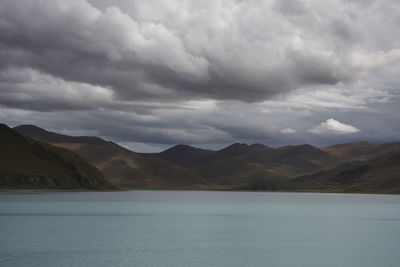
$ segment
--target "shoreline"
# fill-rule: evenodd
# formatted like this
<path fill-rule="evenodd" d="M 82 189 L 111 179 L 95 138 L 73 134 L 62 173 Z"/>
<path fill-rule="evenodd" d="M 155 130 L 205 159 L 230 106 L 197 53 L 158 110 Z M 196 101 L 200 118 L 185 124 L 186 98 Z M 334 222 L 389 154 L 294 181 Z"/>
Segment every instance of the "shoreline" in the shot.
<path fill-rule="evenodd" d="M 130 189 L 108 190 L 103 190 L 65 189 L 29 189 L 0 189 L 0 193 L 62 193 L 66 192 L 71 193 L 75 192 L 79 193 L 86 192 L 91 192 L 102 193 L 100 192 L 111 193 L 127 192 L 136 191 L 180 191 L 203 192 L 234 192 L 257 193 L 304 193 L 327 194 L 334 194 L 373 195 L 400 195 L 400 193 L 396 193 L 370 192 L 356 192 L 326 191 L 312 190 L 304 191 L 300 191 L 296 190 L 292 191 L 278 191 L 247 190 L 225 189 L 154 189 L 148 188 L 150 189 Z"/>

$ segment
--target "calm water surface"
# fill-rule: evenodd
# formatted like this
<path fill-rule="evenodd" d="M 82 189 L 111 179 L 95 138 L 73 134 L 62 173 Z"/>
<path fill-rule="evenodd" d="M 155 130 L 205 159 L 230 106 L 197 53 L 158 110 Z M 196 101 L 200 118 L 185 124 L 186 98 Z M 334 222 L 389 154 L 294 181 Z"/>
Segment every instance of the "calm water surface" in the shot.
<path fill-rule="evenodd" d="M 133 191 L 129 192 L 25 193 L 0 193 L 0 267 L 39 266 L 97 266 L 267 266 L 374 266 L 400 266 L 400 196 L 286 193 L 161 191 Z"/>

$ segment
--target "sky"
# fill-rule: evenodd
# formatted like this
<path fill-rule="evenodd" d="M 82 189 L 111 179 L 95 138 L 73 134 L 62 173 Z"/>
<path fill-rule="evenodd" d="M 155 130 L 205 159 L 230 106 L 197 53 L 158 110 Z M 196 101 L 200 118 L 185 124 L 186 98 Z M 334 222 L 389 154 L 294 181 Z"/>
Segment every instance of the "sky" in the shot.
<path fill-rule="evenodd" d="M 52 131 L 70 135 L 95 135 L 114 141 L 137 152 L 157 152 L 177 144 L 186 144 L 205 148 L 218 149 L 235 142 L 251 144 L 260 143 L 274 147 L 283 145 L 308 143 L 318 147 L 358 141 L 387 142 L 400 141 L 400 2 L 396 0 L 201 0 L 114 0 L 0 0 L 0 121 L 9 125 L 33 124 Z"/>

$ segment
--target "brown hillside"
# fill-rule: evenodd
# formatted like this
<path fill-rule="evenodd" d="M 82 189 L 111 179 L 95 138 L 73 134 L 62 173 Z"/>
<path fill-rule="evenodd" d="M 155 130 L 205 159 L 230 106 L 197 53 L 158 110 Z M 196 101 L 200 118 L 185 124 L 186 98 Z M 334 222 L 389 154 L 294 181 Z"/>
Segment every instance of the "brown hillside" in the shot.
<path fill-rule="evenodd" d="M 0 124 L 0 187 L 4 189 L 60 189 L 83 190 L 81 189 L 102 190 L 116 189 L 105 180 L 101 173 L 94 167 L 72 152 L 64 149 L 58 148 L 42 142 L 25 137 L 3 124 Z"/>

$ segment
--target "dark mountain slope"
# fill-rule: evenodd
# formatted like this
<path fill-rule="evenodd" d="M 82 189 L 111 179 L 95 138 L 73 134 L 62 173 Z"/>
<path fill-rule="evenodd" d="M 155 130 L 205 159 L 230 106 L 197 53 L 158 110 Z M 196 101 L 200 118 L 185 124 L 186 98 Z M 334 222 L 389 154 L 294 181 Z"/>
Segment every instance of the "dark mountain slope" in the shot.
<path fill-rule="evenodd" d="M 291 146 L 275 149 L 259 144 L 249 145 L 236 143 L 217 151 L 200 149 L 185 145 L 178 145 L 159 153 L 147 154 L 141 154 L 148 157 L 161 158 L 173 163 L 178 164 L 188 169 L 213 183 L 223 186 L 241 186 L 250 180 L 263 178 L 264 179 L 286 179 L 303 174 L 311 173 L 332 165 L 333 157 L 326 152 L 309 145 Z"/>
<path fill-rule="evenodd" d="M 219 150 L 216 154 L 220 156 L 229 156 L 239 158 L 245 161 L 263 165 L 268 164 L 273 157 L 277 155 L 277 153 L 275 149 L 266 146 L 261 144 L 253 144 L 251 145 L 235 143 L 223 149 Z"/>
<path fill-rule="evenodd" d="M 103 172 L 104 176 L 111 182 L 122 188 L 129 189 L 196 189 L 202 189 L 208 187 L 213 188 L 207 181 L 186 169 L 178 165 L 170 163 L 162 159 L 148 158 L 137 155 L 114 144 L 99 145 L 79 144 L 56 144 L 59 146 L 67 148 L 74 151 L 90 162 Z"/>
<path fill-rule="evenodd" d="M 368 155 L 370 159 L 376 158 L 393 155 L 400 153 L 400 142 L 394 142 L 390 143 L 387 143 L 377 146 L 370 150 Z"/>
<path fill-rule="evenodd" d="M 56 133 L 48 131 L 36 126 L 32 125 L 21 125 L 13 128 L 18 132 L 24 135 L 32 137 L 37 139 L 44 140 L 51 143 L 78 143 L 89 144 L 100 145 L 108 143 L 108 142 L 102 139 L 97 137 L 85 136 L 69 136 Z"/>
<path fill-rule="evenodd" d="M 362 160 L 367 159 L 371 151 L 379 145 L 375 143 L 365 142 L 358 142 L 354 143 L 342 144 L 335 145 L 328 147 L 322 148 L 322 150 L 344 161 L 353 160 Z"/>
<path fill-rule="evenodd" d="M 237 157 L 231 156 L 228 151 L 215 151 L 196 148 L 186 145 L 177 145 L 160 153 L 146 154 L 141 154 L 147 157 L 159 158 L 164 159 L 172 163 L 178 164 L 185 168 L 186 168 L 207 180 L 211 183 L 226 187 L 231 187 L 246 182 L 246 178 L 258 169 L 248 165 L 248 162 Z M 236 153 L 241 154 L 238 150 Z"/>
<path fill-rule="evenodd" d="M 287 146 L 274 149 L 260 144 L 249 145 L 236 143 L 218 151 L 202 150 L 188 146 L 177 146 L 163 152 L 149 155 L 153 157 L 161 157 L 169 161 L 174 162 L 219 185 L 234 188 L 245 188 L 251 190 L 302 190 L 331 191 L 346 190 L 355 191 L 366 190 L 373 192 L 374 182 L 377 187 L 376 189 L 383 192 L 383 188 L 378 189 L 379 183 L 365 180 L 365 175 L 376 175 L 384 173 L 384 169 L 388 169 L 389 177 L 393 177 L 393 168 L 388 166 L 377 166 L 376 160 L 384 162 L 386 158 L 400 150 L 399 142 L 381 145 L 364 142 L 350 144 L 338 145 L 321 149 L 308 145 Z M 357 187 L 351 183 L 351 178 L 356 180 L 358 176 L 363 177 L 362 183 L 365 187 L 361 186 Z M 313 178 L 318 177 L 324 177 L 329 176 L 328 180 Z M 304 178 L 296 180 L 300 175 Z M 292 179 L 302 182 L 292 182 Z M 311 180 L 307 182 L 304 177 Z"/>
<path fill-rule="evenodd" d="M 250 153 L 254 151 L 249 145 L 242 143 L 235 143 L 233 144 L 218 151 L 217 150 L 217 154 L 227 156 L 242 156 L 242 155 Z"/>
<path fill-rule="evenodd" d="M 400 193 L 400 153 L 388 156 L 387 155 L 377 159 L 366 161 L 348 163 L 334 168 L 327 171 L 323 171 L 310 175 L 298 177 L 288 182 L 287 186 L 287 190 L 311 191 L 348 192 L 379 193 Z"/>
<path fill-rule="evenodd" d="M 177 145 L 164 151 L 160 153 L 156 153 L 150 154 L 142 153 L 141 155 L 148 157 L 155 157 L 163 159 L 169 162 L 177 164 L 182 166 L 187 167 L 193 166 L 198 164 L 207 158 L 207 156 L 211 155 L 214 151 L 197 148 L 186 145 Z"/>
<path fill-rule="evenodd" d="M 317 164 L 322 164 L 327 162 L 331 162 L 333 159 L 332 155 L 320 149 L 310 145 L 304 144 L 305 145 L 289 146 L 281 147 L 277 149 L 278 153 L 277 157 L 275 157 L 275 161 L 289 161 L 295 158 L 299 158 L 313 162 Z"/>
<path fill-rule="evenodd" d="M 0 123 L 0 187 L 3 189 L 51 189 L 90 190 L 115 190 L 116 188 L 106 181 L 100 172 L 73 152 L 63 149 L 35 140 L 25 137 L 4 125 Z"/>
<path fill-rule="evenodd" d="M 35 127 L 17 127 L 14 129 L 19 130 L 23 129 L 24 134 L 50 142 L 57 146 L 72 150 L 99 169 L 108 181 L 123 189 L 191 189 L 218 188 L 211 184 L 206 179 L 202 178 L 181 166 L 173 164 L 161 159 L 145 157 L 141 156 L 137 153 L 132 152 L 112 142 L 108 142 L 96 137 L 74 137 L 62 135 L 42 130 L 40 131 Z M 32 134 L 28 131 L 32 129 L 35 131 Z"/>
<path fill-rule="evenodd" d="M 321 149 L 337 158 L 336 159 L 340 162 L 357 161 L 371 160 L 395 154 L 400 152 L 400 142 L 396 142 L 383 144 L 379 144 L 367 142 L 355 142 L 357 143 L 341 144 L 323 148 Z"/>

